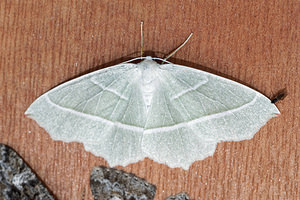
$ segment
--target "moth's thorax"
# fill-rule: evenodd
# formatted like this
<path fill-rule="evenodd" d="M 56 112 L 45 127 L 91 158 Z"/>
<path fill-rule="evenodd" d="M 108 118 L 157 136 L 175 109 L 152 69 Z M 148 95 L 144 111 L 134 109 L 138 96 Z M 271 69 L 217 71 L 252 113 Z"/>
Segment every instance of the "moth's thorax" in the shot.
<path fill-rule="evenodd" d="M 151 57 L 145 57 L 147 58 L 143 61 L 137 64 L 139 71 L 140 69 L 141 74 L 142 78 L 141 76 L 142 81 L 146 83 L 150 83 L 157 78 L 156 74 L 159 67 L 159 64 L 152 60 Z"/>
<path fill-rule="evenodd" d="M 138 68 L 140 72 L 140 86 L 144 101 L 145 104 L 147 109 L 148 110 L 151 104 L 153 95 L 158 83 L 158 76 L 159 64 L 154 61 L 153 61 L 151 57 L 145 57 L 147 58 L 143 61 L 137 64 Z"/>

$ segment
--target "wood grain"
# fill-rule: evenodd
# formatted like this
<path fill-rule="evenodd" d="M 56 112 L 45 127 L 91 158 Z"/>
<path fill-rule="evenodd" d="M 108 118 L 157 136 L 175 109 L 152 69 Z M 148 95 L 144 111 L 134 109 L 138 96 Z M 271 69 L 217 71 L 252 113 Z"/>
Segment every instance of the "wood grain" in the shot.
<path fill-rule="evenodd" d="M 52 140 L 47 133 L 33 121 L 24 116 L 24 111 L 38 96 L 61 83 L 88 72 L 108 66 L 138 55 L 140 48 L 140 21 L 144 20 L 144 47 L 148 55 L 155 55 L 161 57 L 175 48 L 193 31 L 194 35 L 187 45 L 174 56 L 171 61 L 212 72 L 246 84 L 271 98 L 281 89 L 286 88 L 289 96 L 277 104 L 282 114 L 278 117 L 271 120 L 250 140 L 239 142 L 226 142 L 219 144 L 214 155 L 202 161 L 195 162 L 189 170 L 173 169 L 148 159 L 125 167 L 117 167 L 144 178 L 157 186 L 156 200 L 163 199 L 172 194 L 184 191 L 196 200 L 201 199 L 300 199 L 300 120 L 299 116 L 300 110 L 299 58 L 300 52 L 300 2 L 296 0 L 246 0 L 176 1 L 172 0 L 160 1 L 137 1 L 57 0 L 53 1 L 39 0 L 20 1 L 16 0 L 0 0 L 0 86 L 1 90 L 0 103 L 0 142 L 11 146 L 20 154 L 45 183 L 58 200 L 81 200 L 83 191 L 86 191 L 84 199 L 92 199 L 89 187 L 89 175 L 95 165 L 108 165 L 104 159 L 85 152 L 82 145 L 77 143 L 66 143 Z"/>

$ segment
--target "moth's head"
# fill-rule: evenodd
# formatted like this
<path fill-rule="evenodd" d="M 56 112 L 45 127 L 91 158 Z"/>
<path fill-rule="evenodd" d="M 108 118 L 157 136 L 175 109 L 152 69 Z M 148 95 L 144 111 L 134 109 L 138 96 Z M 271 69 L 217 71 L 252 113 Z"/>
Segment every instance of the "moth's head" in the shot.
<path fill-rule="evenodd" d="M 145 56 L 141 62 L 137 64 L 139 69 L 143 71 L 146 70 L 150 70 L 157 69 L 159 66 L 159 64 L 155 61 L 154 60 L 151 56 L 147 56 L 146 58 Z"/>
<path fill-rule="evenodd" d="M 137 66 L 140 71 L 142 76 L 142 80 L 146 83 L 152 82 L 156 77 L 156 72 L 159 67 L 159 64 L 156 62 L 155 62 L 153 58 L 149 56 L 146 56 L 141 62 L 137 64 Z"/>

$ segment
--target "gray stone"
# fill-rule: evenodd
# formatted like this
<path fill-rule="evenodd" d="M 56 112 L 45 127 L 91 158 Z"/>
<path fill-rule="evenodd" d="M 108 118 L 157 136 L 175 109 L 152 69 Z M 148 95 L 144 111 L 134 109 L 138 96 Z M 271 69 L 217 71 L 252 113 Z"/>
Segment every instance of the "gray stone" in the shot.
<path fill-rule="evenodd" d="M 191 200 L 187 194 L 185 193 L 180 193 L 174 196 L 170 196 L 165 200 Z"/>
<path fill-rule="evenodd" d="M 90 183 L 91 189 L 95 200 L 153 200 L 156 192 L 156 187 L 150 184 L 143 179 L 138 177 L 131 173 L 127 173 L 123 171 L 111 168 L 107 168 L 102 166 L 98 167 L 94 167 L 91 174 Z"/>
<path fill-rule="evenodd" d="M 12 149 L 6 145 L 0 143 L 0 200 L 54 200 L 47 189 L 17 153 Z"/>

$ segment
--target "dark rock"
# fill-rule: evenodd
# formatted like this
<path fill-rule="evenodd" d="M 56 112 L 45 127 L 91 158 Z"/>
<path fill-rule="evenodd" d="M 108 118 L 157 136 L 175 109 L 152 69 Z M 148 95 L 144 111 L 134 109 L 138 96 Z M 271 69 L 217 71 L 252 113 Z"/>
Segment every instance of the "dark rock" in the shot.
<path fill-rule="evenodd" d="M 17 153 L 12 149 L 4 144 L 0 144 L 0 200 L 55 200 L 49 193 L 47 189 Z"/>
<path fill-rule="evenodd" d="M 91 174 L 90 183 L 91 189 L 95 200 L 153 200 L 156 192 L 156 187 L 150 184 L 143 179 L 138 177 L 133 174 L 129 173 L 119 170 L 111 168 L 107 168 L 102 166 L 100 167 L 94 167 Z"/>
<path fill-rule="evenodd" d="M 187 194 L 185 193 L 180 193 L 174 196 L 170 196 L 165 200 L 191 200 Z"/>

